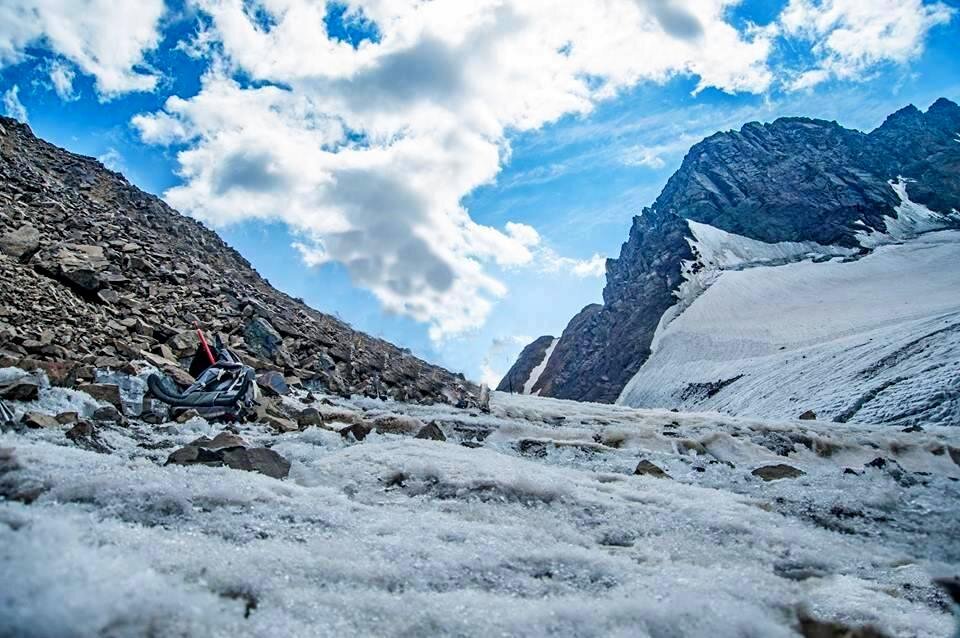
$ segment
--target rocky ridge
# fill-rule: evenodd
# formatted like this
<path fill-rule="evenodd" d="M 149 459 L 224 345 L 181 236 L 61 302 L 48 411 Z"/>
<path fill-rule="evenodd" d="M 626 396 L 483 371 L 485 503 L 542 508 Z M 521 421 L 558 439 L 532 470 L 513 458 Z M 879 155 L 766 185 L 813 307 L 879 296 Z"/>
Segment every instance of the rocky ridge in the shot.
<path fill-rule="evenodd" d="M 607 260 L 607 278 L 602 305 L 590 305 L 570 321 L 533 390 L 542 396 L 612 403 L 648 357 L 653 339 L 663 314 L 677 303 L 677 292 L 689 274 L 705 267 L 695 252 L 690 220 L 762 242 L 808 242 L 849 248 L 866 255 L 871 249 L 860 242 L 864 234 L 885 233 L 900 201 L 890 182 L 903 177 L 911 200 L 945 215 L 960 207 L 960 106 L 941 97 L 925 113 L 911 105 L 889 116 L 880 127 L 869 133 L 846 129 L 834 122 L 804 118 L 781 118 L 769 124 L 748 123 L 738 131 L 718 133 L 693 146 L 654 204 L 635 217 L 619 258 Z"/>
<path fill-rule="evenodd" d="M 0 365 L 43 370 L 56 385 L 73 385 L 94 379 L 96 369 L 116 369 L 142 358 L 184 383 L 191 381 L 185 365 L 197 346 L 195 321 L 211 334 L 217 333 L 257 371 L 278 373 L 286 383 L 324 389 L 346 397 L 352 394 L 409 401 L 475 405 L 477 388 L 463 378 L 421 360 L 387 342 L 369 336 L 274 289 L 243 257 L 201 224 L 174 211 L 160 199 L 141 191 L 93 159 L 73 154 L 36 138 L 26 124 L 0 117 L 0 356 Z"/>

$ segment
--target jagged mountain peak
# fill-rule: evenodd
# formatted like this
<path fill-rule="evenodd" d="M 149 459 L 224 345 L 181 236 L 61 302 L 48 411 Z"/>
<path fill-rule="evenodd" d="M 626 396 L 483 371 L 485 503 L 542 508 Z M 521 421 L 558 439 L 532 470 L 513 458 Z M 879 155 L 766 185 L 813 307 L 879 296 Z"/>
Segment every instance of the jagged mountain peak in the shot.
<path fill-rule="evenodd" d="M 693 146 L 654 203 L 635 217 L 618 258 L 608 260 L 603 307 L 588 306 L 571 321 L 531 390 L 545 396 L 613 402 L 650 356 L 658 331 L 733 261 L 745 264 L 773 264 L 815 256 L 819 259 L 864 257 L 886 238 L 901 238 L 923 230 L 960 226 L 955 210 L 960 207 L 960 107 L 948 99 L 939 99 L 926 112 L 905 106 L 870 133 L 845 128 L 836 122 L 800 117 L 783 117 L 769 123 L 750 122 L 736 131 L 718 132 Z"/>

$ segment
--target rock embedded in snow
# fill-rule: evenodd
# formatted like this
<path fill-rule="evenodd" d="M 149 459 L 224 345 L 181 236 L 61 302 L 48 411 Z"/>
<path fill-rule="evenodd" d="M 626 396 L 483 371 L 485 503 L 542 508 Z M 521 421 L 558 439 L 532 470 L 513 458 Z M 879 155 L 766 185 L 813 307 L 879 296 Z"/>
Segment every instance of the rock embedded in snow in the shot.
<path fill-rule="evenodd" d="M 363 441 L 372 430 L 371 426 L 365 423 L 358 422 L 349 425 L 339 430 L 339 434 L 346 439 L 352 438 L 357 441 Z"/>
<path fill-rule="evenodd" d="M 314 426 L 321 426 L 325 423 L 322 415 L 318 409 L 312 407 L 308 407 L 300 411 L 297 417 L 297 421 L 298 425 L 301 429 Z"/>
<path fill-rule="evenodd" d="M 93 397 L 95 400 L 111 404 L 118 410 L 124 409 L 119 386 L 115 384 L 97 383 L 80 384 L 76 389 Z"/>
<path fill-rule="evenodd" d="M 766 481 L 772 481 L 791 478 L 796 478 L 805 474 L 803 471 L 787 464 L 776 464 L 772 465 L 764 466 L 755 469 L 750 473 Z"/>
<path fill-rule="evenodd" d="M 257 419 L 260 421 L 276 430 L 278 432 L 282 433 L 299 431 L 300 427 L 297 423 L 289 419 L 269 413 L 268 413 Z"/>
<path fill-rule="evenodd" d="M 446 441 L 447 437 L 436 421 L 431 421 L 416 434 L 415 438 L 439 441 Z"/>
<path fill-rule="evenodd" d="M 9 382 L 0 386 L 0 399 L 11 401 L 33 401 L 38 399 L 39 395 L 39 384 L 35 379 L 25 376 Z"/>
<path fill-rule="evenodd" d="M 634 471 L 634 475 L 642 475 L 651 476 L 657 478 L 671 478 L 663 469 L 646 459 L 639 462 Z"/>
<path fill-rule="evenodd" d="M 110 453 L 112 450 L 110 446 L 102 440 L 94 424 L 86 421 L 80 421 L 65 433 L 66 438 L 71 441 L 79 447 L 99 453 Z"/>
<path fill-rule="evenodd" d="M 812 410 L 807 410 L 798 416 L 798 420 L 817 420 L 817 414 Z"/>
<path fill-rule="evenodd" d="M 240 470 L 258 472 L 277 479 L 285 478 L 289 473 L 291 465 L 289 461 L 273 450 L 265 448 L 231 448 L 223 451 L 223 463 L 229 467 Z"/>
<path fill-rule="evenodd" d="M 29 428 L 54 428 L 59 427 L 60 424 L 55 417 L 45 413 L 36 411 L 29 411 L 24 414 L 21 419 L 22 424 Z"/>
<path fill-rule="evenodd" d="M 123 415 L 112 405 L 107 405 L 96 408 L 91 417 L 94 421 L 114 423 L 123 421 Z"/>

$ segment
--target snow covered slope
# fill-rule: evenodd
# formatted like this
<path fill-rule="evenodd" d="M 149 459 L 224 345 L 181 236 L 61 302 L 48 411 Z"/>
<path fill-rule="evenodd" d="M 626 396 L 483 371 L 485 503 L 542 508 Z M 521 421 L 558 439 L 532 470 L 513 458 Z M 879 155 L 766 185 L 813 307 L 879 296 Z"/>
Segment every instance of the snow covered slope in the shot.
<path fill-rule="evenodd" d="M 114 453 L 99 454 L 74 447 L 57 428 L 0 434 L 0 487 L 8 492 L 36 488 L 40 496 L 30 504 L 0 501 L 0 636 L 544 636 L 796 636 L 801 613 L 853 627 L 870 623 L 892 636 L 944 637 L 953 625 L 943 596 L 929 578 L 960 568 L 960 544 L 955 533 L 960 497 L 960 429 L 932 427 L 909 434 L 887 427 L 749 420 L 709 414 L 680 414 L 494 393 L 492 414 L 371 400 L 333 400 L 339 412 L 369 421 L 398 416 L 437 420 L 448 437 L 444 443 L 375 432 L 358 444 L 322 427 L 276 435 L 257 425 L 240 425 L 240 434 L 253 444 L 267 445 L 293 462 L 287 481 L 221 467 L 161 465 L 172 449 L 219 429 L 198 418 L 185 424 L 97 426 Z M 68 407 L 87 415 L 93 407 L 68 391 L 45 387 L 38 402 L 17 408 Z M 754 468 L 785 462 L 806 474 L 767 483 L 751 473 Z M 632 475 L 641 459 L 659 465 L 671 478 Z"/>
<path fill-rule="evenodd" d="M 725 270 L 709 269 L 711 284 L 696 298 L 681 297 L 682 311 L 669 323 L 663 321 L 654 341 L 654 352 L 623 391 L 619 402 L 635 406 L 675 407 L 787 419 L 810 409 L 825 419 L 895 424 L 932 423 L 960 426 L 960 266 L 960 231 L 932 232 L 898 243 L 877 246 L 871 254 L 854 261 L 836 258 L 824 264 L 812 259 L 784 265 Z M 702 271 L 684 285 L 702 290 Z"/>

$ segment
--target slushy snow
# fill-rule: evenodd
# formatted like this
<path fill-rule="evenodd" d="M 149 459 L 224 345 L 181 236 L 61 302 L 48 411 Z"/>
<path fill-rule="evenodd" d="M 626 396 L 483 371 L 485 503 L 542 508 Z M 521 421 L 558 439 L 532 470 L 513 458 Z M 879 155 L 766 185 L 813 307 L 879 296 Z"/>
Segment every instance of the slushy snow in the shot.
<path fill-rule="evenodd" d="M 0 484 L 37 484 L 45 490 L 34 503 L 0 502 L 0 636 L 542 636 L 793 636 L 798 611 L 855 626 L 869 622 L 896 636 L 945 636 L 953 625 L 942 596 L 929 579 L 960 567 L 960 543 L 955 532 L 960 498 L 960 429 L 933 427 L 911 435 L 888 427 L 769 421 L 610 406 L 494 393 L 491 414 L 363 399 L 333 401 L 369 420 L 389 415 L 437 420 L 449 438 L 445 443 L 375 432 L 358 444 L 322 428 L 274 436 L 257 424 L 240 427 L 250 444 L 270 446 L 293 463 L 288 480 L 223 468 L 162 466 L 169 452 L 202 434 L 213 436 L 220 429 L 198 418 L 184 424 L 100 426 L 114 453 L 96 454 L 70 445 L 60 429 L 1 434 L 0 447 L 13 449 L 20 469 L 4 468 Z M 749 473 L 757 466 L 785 462 L 806 472 L 799 478 L 766 483 Z M 673 478 L 663 479 L 632 475 L 639 459 L 652 460 Z M 63 390 L 45 387 L 35 407 L 75 403 Z M 863 465 L 878 456 L 898 462 L 905 475 Z"/>

